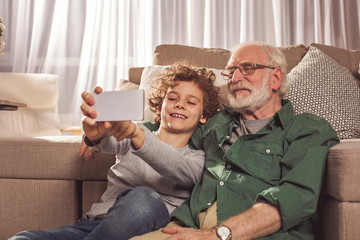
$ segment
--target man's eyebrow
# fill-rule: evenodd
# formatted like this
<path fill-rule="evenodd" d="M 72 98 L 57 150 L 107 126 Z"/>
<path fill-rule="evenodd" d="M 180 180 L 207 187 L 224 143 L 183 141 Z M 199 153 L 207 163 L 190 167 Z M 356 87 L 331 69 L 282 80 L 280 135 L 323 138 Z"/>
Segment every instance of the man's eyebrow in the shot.
<path fill-rule="evenodd" d="M 224 68 L 226 69 L 233 69 L 237 67 L 238 66 L 233 65 L 229 65 Z"/>

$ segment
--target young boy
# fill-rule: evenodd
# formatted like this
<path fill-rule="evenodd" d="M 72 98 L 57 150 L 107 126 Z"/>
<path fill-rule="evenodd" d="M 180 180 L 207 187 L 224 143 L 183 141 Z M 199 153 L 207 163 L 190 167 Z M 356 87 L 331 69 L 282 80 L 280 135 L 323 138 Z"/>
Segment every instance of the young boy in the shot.
<path fill-rule="evenodd" d="M 129 122 L 95 122 L 96 113 L 91 107 L 94 103 L 94 98 L 88 93 L 82 93 L 84 102 L 81 107 L 84 114 L 83 127 L 85 133 L 84 140 L 87 145 L 107 153 L 116 153 L 116 162 L 110 169 L 108 173 L 108 186 L 99 203 L 95 203 L 86 215 L 87 219 L 82 219 L 75 226 L 66 226 L 46 231 L 29 231 L 20 233 L 10 239 L 88 239 L 126 239 L 152 231 L 164 226 L 169 222 L 171 212 L 187 198 L 196 182 L 201 178 L 204 167 L 204 152 L 190 149 L 186 144 L 199 124 L 204 124 L 208 118 L 215 114 L 220 106 L 218 95 L 218 88 L 214 86 L 215 76 L 213 72 L 202 69 L 198 69 L 182 64 L 175 64 L 167 69 L 166 73 L 159 75 L 157 79 L 157 85 L 149 100 L 150 108 L 156 113 L 155 122 L 160 125 L 156 132 L 151 132 L 144 124 Z M 100 93 L 102 89 L 98 88 L 94 91 Z"/>

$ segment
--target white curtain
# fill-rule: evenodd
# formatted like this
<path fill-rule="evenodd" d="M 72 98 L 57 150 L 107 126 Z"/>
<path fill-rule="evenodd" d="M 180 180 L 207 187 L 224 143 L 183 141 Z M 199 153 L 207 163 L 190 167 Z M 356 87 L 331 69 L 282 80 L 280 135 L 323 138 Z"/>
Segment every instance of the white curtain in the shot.
<path fill-rule="evenodd" d="M 151 65 L 153 51 L 158 44 L 183 44 L 195 46 L 230 49 L 237 43 L 252 40 L 263 41 L 278 46 L 297 44 L 308 44 L 315 42 L 348 49 L 360 49 L 360 18 L 359 14 L 360 0 L 203 0 L 49 0 L 0 0 L 0 14 L 6 27 L 4 34 L 4 39 L 6 44 L 5 55 L 0 56 L 0 71 L 58 74 L 60 79 L 59 88 L 60 93 L 59 108 L 63 127 L 70 125 L 79 125 L 81 115 L 79 109 L 81 101 L 80 95 L 83 90 L 91 91 L 96 84 L 107 90 L 113 90 L 120 79 L 128 79 L 128 68 Z"/>

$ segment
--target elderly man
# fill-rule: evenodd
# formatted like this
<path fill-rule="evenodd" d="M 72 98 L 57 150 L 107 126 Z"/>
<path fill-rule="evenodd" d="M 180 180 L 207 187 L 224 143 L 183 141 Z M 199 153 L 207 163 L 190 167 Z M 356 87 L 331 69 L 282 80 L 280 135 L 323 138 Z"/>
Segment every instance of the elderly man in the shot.
<path fill-rule="evenodd" d="M 235 48 L 226 68 L 222 73 L 228 80 L 228 97 L 232 108 L 221 111 L 195 132 L 190 143 L 195 149 L 203 149 L 206 154 L 206 168 L 202 179 L 195 187 L 190 198 L 173 212 L 172 217 L 174 221 L 160 231 L 150 233 L 133 239 L 251 239 L 257 238 L 266 239 L 315 239 L 317 204 L 323 181 L 326 159 L 329 148 L 339 142 L 337 135 L 325 119 L 307 113 L 295 116 L 290 102 L 283 99 L 288 89 L 286 82 L 286 64 L 284 55 L 275 47 L 255 42 L 240 45 Z"/>

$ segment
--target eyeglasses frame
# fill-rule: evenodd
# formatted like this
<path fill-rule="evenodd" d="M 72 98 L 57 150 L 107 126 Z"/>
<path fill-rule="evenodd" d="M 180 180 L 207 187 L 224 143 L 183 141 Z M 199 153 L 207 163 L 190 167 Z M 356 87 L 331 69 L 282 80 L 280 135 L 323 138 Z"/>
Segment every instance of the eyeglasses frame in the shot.
<path fill-rule="evenodd" d="M 240 67 L 241 66 L 236 66 L 225 69 L 221 72 L 221 74 L 224 78 L 228 78 L 227 81 L 233 77 L 231 75 L 231 77 L 227 74 L 223 73 L 226 71 L 231 69 L 235 69 L 233 73 L 235 73 L 235 72 L 238 68 L 240 72 L 243 76 L 247 76 L 252 75 L 254 74 L 256 69 L 268 68 L 273 69 L 279 68 L 279 66 L 276 67 L 265 65 L 254 63 L 250 61 L 244 61 L 239 64 L 241 64 L 248 63 L 252 65 L 254 69 L 254 71 L 253 72 L 249 74 L 243 73 Z"/>

